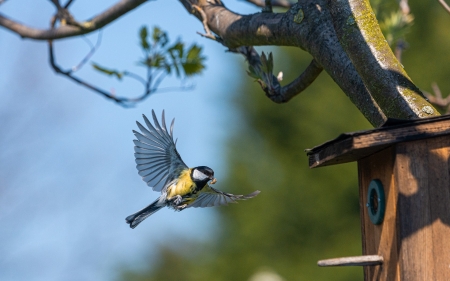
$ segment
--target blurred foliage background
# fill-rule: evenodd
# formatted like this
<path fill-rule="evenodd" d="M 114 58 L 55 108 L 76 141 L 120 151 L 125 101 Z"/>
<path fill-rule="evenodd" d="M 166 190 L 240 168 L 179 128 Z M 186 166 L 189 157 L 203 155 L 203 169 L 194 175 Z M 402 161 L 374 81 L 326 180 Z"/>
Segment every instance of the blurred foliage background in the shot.
<path fill-rule="evenodd" d="M 240 82 L 241 88 L 231 102 L 239 114 L 239 124 L 228 140 L 227 152 L 228 176 L 219 180 L 222 188 L 237 193 L 248 193 L 258 189 L 263 192 L 254 199 L 235 206 L 219 208 L 216 235 L 203 243 L 184 241 L 181 230 L 178 239 L 174 239 L 170 244 L 161 246 L 159 251 L 150 256 L 147 270 L 124 270 L 120 280 L 136 281 L 153 280 L 264 280 L 363 280 L 362 268 L 318 268 L 315 263 L 320 259 L 361 254 L 357 172 L 355 163 L 310 170 L 304 149 L 313 147 L 344 132 L 371 128 L 369 124 L 348 100 L 327 74 L 323 73 L 311 87 L 287 104 L 277 105 L 268 100 L 256 83 L 251 84 L 247 78 Z M 388 22 L 397 14 L 398 4 L 394 1 L 377 1 L 378 9 L 384 9 L 384 13 L 378 13 L 379 21 L 385 23 L 384 31 L 396 33 L 391 36 L 393 45 L 399 39 L 406 39 L 408 48 L 403 52 L 403 64 L 412 79 L 425 91 L 430 91 L 430 84 L 434 81 L 440 81 L 439 85 L 447 94 L 450 90 L 450 81 L 442 78 L 450 75 L 450 37 L 448 31 L 449 16 L 436 2 L 408 1 L 415 20 L 407 17 L 406 32 L 400 32 Z M 309 64 L 310 56 L 293 48 L 279 48 L 275 50 L 275 74 L 281 69 L 285 74 L 285 81 L 289 81 Z"/>

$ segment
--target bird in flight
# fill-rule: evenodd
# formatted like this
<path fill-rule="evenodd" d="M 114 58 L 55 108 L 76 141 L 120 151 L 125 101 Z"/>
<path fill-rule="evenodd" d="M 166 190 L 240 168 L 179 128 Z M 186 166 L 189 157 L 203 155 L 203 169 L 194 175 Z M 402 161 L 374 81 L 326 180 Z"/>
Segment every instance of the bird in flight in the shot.
<path fill-rule="evenodd" d="M 162 113 L 162 127 L 159 123 L 153 110 L 152 109 L 153 125 L 144 114 L 143 117 L 147 128 L 136 121 L 137 125 L 141 132 L 132 131 L 138 140 L 133 140 L 134 144 L 136 168 L 144 181 L 156 191 L 161 192 L 160 197 L 148 206 L 132 215 L 126 217 L 126 221 L 132 229 L 141 223 L 141 222 L 154 213 L 164 207 L 168 207 L 177 211 L 181 211 L 190 207 L 208 207 L 226 205 L 241 200 L 252 198 L 261 193 L 258 190 L 248 195 L 236 195 L 220 191 L 210 186 L 208 183 L 215 184 L 217 180 L 214 177 L 214 171 L 210 168 L 206 166 L 201 166 L 190 168 L 184 163 L 176 149 L 176 141 L 173 140 L 173 128 L 175 119 L 171 122 L 170 132 L 166 128 L 164 110 Z"/>

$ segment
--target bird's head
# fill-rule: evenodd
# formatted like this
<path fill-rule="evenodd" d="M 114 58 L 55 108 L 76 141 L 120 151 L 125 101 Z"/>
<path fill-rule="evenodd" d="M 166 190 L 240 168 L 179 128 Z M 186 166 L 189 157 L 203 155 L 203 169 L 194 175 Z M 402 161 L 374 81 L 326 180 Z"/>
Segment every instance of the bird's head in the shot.
<path fill-rule="evenodd" d="M 191 176 L 194 181 L 199 182 L 204 182 L 205 184 L 209 181 L 211 180 L 211 184 L 217 183 L 215 182 L 217 181 L 214 177 L 214 171 L 210 168 L 206 166 L 199 166 L 192 169 L 192 173 Z"/>

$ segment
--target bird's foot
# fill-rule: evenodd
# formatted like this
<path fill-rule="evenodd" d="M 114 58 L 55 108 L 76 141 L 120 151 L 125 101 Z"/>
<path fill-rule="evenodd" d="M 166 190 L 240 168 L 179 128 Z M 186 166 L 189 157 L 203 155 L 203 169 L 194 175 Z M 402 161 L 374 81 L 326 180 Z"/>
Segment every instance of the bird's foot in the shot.
<path fill-rule="evenodd" d="M 180 203 L 181 205 L 182 200 L 182 197 L 183 196 L 178 195 L 174 196 L 174 199 L 172 199 L 175 206 L 176 204 L 177 208 Z"/>
<path fill-rule="evenodd" d="M 177 211 L 180 211 L 186 208 L 187 206 L 187 204 L 182 204 L 184 205 L 176 206 Z"/>

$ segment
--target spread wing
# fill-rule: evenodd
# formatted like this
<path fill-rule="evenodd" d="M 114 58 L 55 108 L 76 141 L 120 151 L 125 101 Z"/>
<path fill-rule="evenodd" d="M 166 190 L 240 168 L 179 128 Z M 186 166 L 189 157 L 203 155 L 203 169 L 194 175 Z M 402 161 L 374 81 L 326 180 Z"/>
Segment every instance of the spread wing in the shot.
<path fill-rule="evenodd" d="M 186 207 L 206 207 L 219 206 L 228 205 L 228 203 L 237 203 L 236 200 L 244 200 L 252 198 L 259 194 L 260 192 L 259 190 L 247 195 L 237 195 L 226 193 L 211 187 L 208 185 L 203 188 L 201 193 L 200 193 L 195 201 Z"/>
<path fill-rule="evenodd" d="M 146 183 L 153 188 L 154 191 L 160 191 L 164 189 L 168 183 L 172 181 L 178 177 L 182 171 L 188 168 L 181 158 L 176 149 L 175 143 L 173 140 L 173 127 L 175 119 L 171 122 L 170 132 L 166 128 L 164 110 L 162 113 L 162 127 L 159 123 L 152 109 L 152 114 L 154 125 L 143 115 L 147 128 L 142 125 L 138 122 L 136 122 L 141 132 L 132 131 L 138 140 L 133 140 L 134 144 L 136 168 L 139 174 Z"/>

